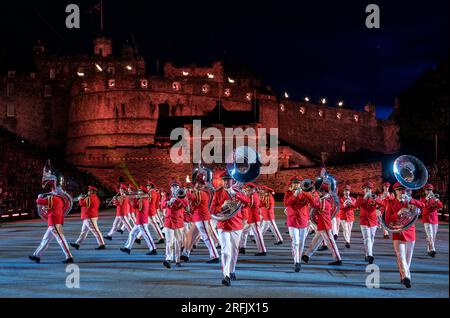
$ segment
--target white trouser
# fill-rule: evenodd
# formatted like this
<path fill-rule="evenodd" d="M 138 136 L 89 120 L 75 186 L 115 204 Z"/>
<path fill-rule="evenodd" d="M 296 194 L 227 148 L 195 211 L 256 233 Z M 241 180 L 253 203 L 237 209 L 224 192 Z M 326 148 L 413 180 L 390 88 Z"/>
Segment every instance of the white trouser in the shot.
<path fill-rule="evenodd" d="M 235 273 L 236 265 L 239 253 L 239 243 L 241 238 L 242 230 L 230 231 L 225 231 L 220 228 L 218 232 L 220 241 L 221 249 L 221 256 L 222 268 L 224 277 L 230 277 L 230 273 Z"/>
<path fill-rule="evenodd" d="M 332 231 L 333 235 L 338 235 L 339 233 L 340 218 L 337 215 L 335 218 L 331 219 L 332 227 Z"/>
<path fill-rule="evenodd" d="M 240 242 L 239 247 L 244 248 L 246 248 L 247 240 L 249 233 L 252 231 L 254 235 L 256 242 L 257 247 L 259 252 L 266 252 L 266 249 L 263 238 L 260 228 L 257 223 L 251 223 L 246 225 L 242 231 L 242 233 Z"/>
<path fill-rule="evenodd" d="M 220 243 L 218 236 L 217 227 L 217 221 L 213 219 L 212 219 L 210 220 L 209 220 L 211 231 L 212 229 L 211 235 L 212 238 L 214 242 L 215 247 L 216 245 L 217 247 Z"/>
<path fill-rule="evenodd" d="M 64 235 L 62 225 L 58 224 L 53 226 L 49 226 L 43 237 L 42 241 L 36 250 L 33 255 L 39 258 L 47 248 L 50 242 L 55 238 L 60 246 L 66 258 L 72 258 L 72 254 L 70 253 L 68 245 Z"/>
<path fill-rule="evenodd" d="M 277 226 L 275 220 L 271 219 L 273 220 L 267 221 L 269 220 L 264 220 L 262 221 L 261 230 L 262 235 L 264 235 L 266 231 L 270 228 L 271 231 L 275 236 L 278 242 L 283 241 L 282 235 L 281 235 Z"/>
<path fill-rule="evenodd" d="M 133 219 L 132 215 L 131 217 L 131 212 L 124 217 L 123 217 L 122 221 L 122 225 L 121 229 L 123 232 L 126 228 L 129 231 L 131 231 L 132 227 L 134 227 L 135 223 L 135 219 Z M 127 222 L 128 224 L 125 223 Z"/>
<path fill-rule="evenodd" d="M 424 228 L 426 233 L 427 241 L 427 250 L 428 252 L 435 251 L 435 244 L 438 228 L 438 224 L 436 224 L 424 223 Z"/>
<path fill-rule="evenodd" d="M 350 243 L 351 239 L 351 234 L 353 223 L 352 221 L 341 220 L 340 222 L 343 232 L 344 239 L 346 243 Z"/>
<path fill-rule="evenodd" d="M 94 235 L 97 241 L 98 245 L 103 245 L 105 244 L 103 239 L 102 234 L 99 229 L 98 226 L 97 222 L 98 218 L 89 218 L 91 219 L 87 219 L 83 220 L 83 222 L 81 232 L 79 237 L 76 242 L 76 244 L 81 245 L 81 243 L 85 240 L 89 233 L 90 232 Z"/>
<path fill-rule="evenodd" d="M 195 241 L 199 233 L 209 252 L 210 259 L 214 259 L 219 257 L 212 236 L 212 229 L 209 221 L 199 221 L 194 223 L 195 224 L 191 228 L 186 235 L 185 244 L 183 252 L 183 255 L 189 256 Z"/>
<path fill-rule="evenodd" d="M 340 260 L 341 258 L 335 241 L 332 232 L 332 230 L 321 230 L 323 231 L 316 230 L 315 234 L 305 254 L 310 258 L 324 241 L 329 250 L 331 250 L 333 256 L 335 260 Z"/>
<path fill-rule="evenodd" d="M 108 234 L 108 236 L 111 236 L 121 228 L 119 227 L 123 224 L 129 232 L 130 232 L 132 228 L 131 227 L 130 223 L 129 223 L 127 218 L 123 216 L 116 216 L 113 222 L 112 228 L 111 229 Z"/>
<path fill-rule="evenodd" d="M 157 213 L 159 221 L 160 228 L 163 228 L 164 227 L 165 213 L 166 212 L 165 209 L 158 209 L 158 213 Z"/>
<path fill-rule="evenodd" d="M 182 238 L 182 228 L 174 229 L 169 228 L 165 227 L 164 229 L 166 242 L 166 259 L 167 261 L 171 261 L 175 260 L 176 263 L 180 263 L 181 250 Z"/>
<path fill-rule="evenodd" d="M 291 244 L 291 250 L 294 261 L 294 263 L 300 263 L 300 259 L 303 253 L 305 243 L 308 232 L 308 227 L 304 228 L 299 228 L 289 227 L 288 229 L 292 241 Z"/>
<path fill-rule="evenodd" d="M 131 249 L 136 238 L 139 233 L 144 239 L 150 251 L 152 251 L 156 249 L 156 247 L 148 229 L 148 224 L 143 224 L 141 225 L 135 224 L 133 228 L 130 232 L 128 238 L 128 239 L 124 246 L 126 248 Z"/>
<path fill-rule="evenodd" d="M 411 279 L 410 267 L 413 254 L 414 247 L 415 245 L 415 241 L 411 241 L 407 242 L 398 240 L 393 240 L 393 244 L 394 248 L 397 258 L 397 262 L 399 270 L 401 281 L 406 277 Z"/>
<path fill-rule="evenodd" d="M 361 229 L 363 240 L 365 252 L 365 256 L 373 256 L 373 247 L 377 226 L 370 227 L 363 225 L 360 226 Z"/>
<path fill-rule="evenodd" d="M 161 230 L 157 224 L 155 218 L 156 217 L 150 217 L 149 215 L 148 220 L 148 225 L 149 223 L 152 227 L 154 231 L 157 235 L 159 239 L 163 239 L 164 237 Z M 138 233 L 140 234 L 136 237 L 139 239 L 143 238 L 142 237 L 142 233 Z"/>

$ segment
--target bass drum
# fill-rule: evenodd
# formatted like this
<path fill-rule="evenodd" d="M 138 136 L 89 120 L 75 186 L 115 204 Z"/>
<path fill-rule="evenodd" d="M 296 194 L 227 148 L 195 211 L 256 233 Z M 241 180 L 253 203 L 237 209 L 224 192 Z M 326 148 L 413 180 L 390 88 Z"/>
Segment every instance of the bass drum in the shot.
<path fill-rule="evenodd" d="M 45 198 L 52 195 L 53 196 L 58 196 L 62 199 L 64 204 L 63 209 L 64 216 L 67 216 L 72 209 L 73 205 L 73 200 L 71 196 L 66 192 L 60 188 L 58 187 L 54 192 L 46 193 L 42 196 Z M 37 205 L 37 212 L 41 219 L 45 221 L 46 223 L 48 220 L 48 207 L 43 205 Z"/>

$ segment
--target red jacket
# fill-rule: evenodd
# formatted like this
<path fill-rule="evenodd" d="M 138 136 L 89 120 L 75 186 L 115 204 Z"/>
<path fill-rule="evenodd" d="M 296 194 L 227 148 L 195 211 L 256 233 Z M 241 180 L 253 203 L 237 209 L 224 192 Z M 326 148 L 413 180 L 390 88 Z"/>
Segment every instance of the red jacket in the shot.
<path fill-rule="evenodd" d="M 151 190 L 149 193 L 150 198 L 149 203 L 149 216 L 155 216 L 159 207 L 159 196 L 158 191 L 154 190 Z"/>
<path fill-rule="evenodd" d="M 403 208 L 407 207 L 408 204 L 406 202 L 402 204 L 399 200 L 395 198 L 396 199 L 389 200 L 385 212 L 385 220 L 386 224 L 390 224 L 391 222 L 395 223 L 398 219 L 398 212 Z M 393 233 L 392 238 L 393 240 L 408 241 L 415 241 L 415 225 L 412 225 L 407 229 L 399 233 Z M 411 199 L 410 204 L 414 205 L 422 209 L 425 205 L 421 202 L 419 200 Z"/>
<path fill-rule="evenodd" d="M 148 224 L 149 212 L 150 203 L 148 198 L 143 198 L 141 199 L 135 199 L 132 201 L 132 205 L 135 209 L 136 213 L 136 222 L 135 224 L 139 225 Z"/>
<path fill-rule="evenodd" d="M 116 207 L 116 216 L 125 216 L 129 214 L 130 205 L 128 197 L 124 196 L 119 198 L 113 202 Z"/>
<path fill-rule="evenodd" d="M 346 199 L 343 195 L 340 199 L 340 211 L 339 215 L 341 220 L 344 220 L 348 222 L 353 222 L 354 220 L 354 210 L 356 202 L 356 199 L 350 196 L 351 203 L 349 206 L 345 207 L 344 208 L 344 203 L 346 200 Z"/>
<path fill-rule="evenodd" d="M 260 202 L 258 194 L 256 192 L 248 196 L 249 202 L 244 204 L 243 211 L 243 212 L 248 224 L 251 224 L 256 223 L 260 221 L 260 217 L 259 210 Z"/>
<path fill-rule="evenodd" d="M 100 202 L 98 197 L 96 194 L 92 194 L 83 199 L 79 199 L 79 203 L 81 208 L 81 219 L 83 220 L 93 218 L 98 218 Z"/>
<path fill-rule="evenodd" d="M 422 210 L 422 222 L 424 223 L 437 224 L 439 223 L 438 214 L 438 210 L 443 208 L 443 203 L 439 200 L 434 201 L 430 200 L 426 200 L 424 197 L 419 200 L 424 204 L 424 208 Z"/>
<path fill-rule="evenodd" d="M 360 224 L 365 226 L 372 227 L 378 226 L 378 217 L 376 211 L 378 206 L 385 207 L 385 202 L 379 199 L 374 200 L 371 198 L 366 199 L 362 197 L 360 197 L 356 200 L 355 207 L 360 209 Z"/>
<path fill-rule="evenodd" d="M 227 232 L 239 230 L 242 230 L 243 226 L 243 218 L 242 209 L 233 216 L 233 217 L 227 220 L 217 222 L 217 228 Z M 211 213 L 216 214 L 221 211 L 221 208 L 225 201 L 231 199 L 227 191 L 226 192 L 223 188 L 219 188 L 214 194 L 212 203 L 211 208 Z M 245 204 L 250 202 L 250 199 L 245 195 L 239 192 L 236 193 L 236 198 Z"/>
<path fill-rule="evenodd" d="M 209 208 L 209 201 L 210 197 L 209 193 L 203 190 L 199 191 L 194 190 L 187 193 L 187 198 L 190 202 L 191 211 L 192 215 L 192 221 L 194 222 L 209 221 L 211 218 Z"/>
<path fill-rule="evenodd" d="M 332 229 L 331 216 L 331 210 L 332 206 L 330 202 L 333 199 L 330 197 L 327 199 L 325 199 L 321 201 L 320 202 L 319 198 L 315 198 L 313 205 L 314 208 L 317 209 L 317 214 L 316 212 L 317 220 L 316 218 L 317 226 L 317 230 L 320 231 L 327 231 Z"/>
<path fill-rule="evenodd" d="M 171 229 L 178 229 L 184 227 L 184 221 L 185 209 L 188 204 L 187 198 L 179 199 L 181 198 L 176 198 L 174 202 L 171 206 L 168 206 L 169 199 L 163 202 L 163 208 L 166 208 L 166 213 L 165 217 L 164 226 Z"/>
<path fill-rule="evenodd" d="M 286 206 L 287 214 L 287 221 L 286 223 L 288 227 L 300 228 L 304 228 L 308 227 L 310 216 L 310 208 L 309 204 L 313 203 L 314 200 L 311 194 L 306 192 L 301 192 L 298 196 L 294 196 L 294 191 L 289 190 L 285 193 L 284 200 L 284 205 Z"/>
<path fill-rule="evenodd" d="M 42 205 L 47 206 L 48 210 L 47 218 L 48 226 L 52 226 L 60 224 L 61 226 L 64 222 L 64 212 L 63 214 L 64 203 L 63 199 L 57 195 L 50 195 L 45 198 L 37 198 L 36 202 L 38 205 Z"/>
<path fill-rule="evenodd" d="M 260 199 L 260 204 L 262 219 L 265 221 L 270 221 L 275 219 L 274 210 L 274 198 L 272 194 L 264 194 Z"/>

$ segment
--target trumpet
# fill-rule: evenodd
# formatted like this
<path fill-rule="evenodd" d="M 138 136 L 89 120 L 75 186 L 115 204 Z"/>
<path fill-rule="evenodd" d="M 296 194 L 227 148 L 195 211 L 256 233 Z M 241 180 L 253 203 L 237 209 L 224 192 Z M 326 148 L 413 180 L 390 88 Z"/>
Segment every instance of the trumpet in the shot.
<path fill-rule="evenodd" d="M 343 202 L 344 207 L 347 207 L 351 205 L 352 203 L 352 199 L 351 201 L 350 195 L 346 195 L 344 196 L 345 198 L 344 204 Z"/>
<path fill-rule="evenodd" d="M 314 188 L 314 184 L 313 180 L 309 179 L 306 179 L 302 180 L 299 186 L 301 190 L 307 192 L 311 192 Z"/>
<path fill-rule="evenodd" d="M 106 205 L 109 206 L 113 205 L 116 201 L 117 203 L 117 201 L 121 195 L 122 194 L 117 194 L 111 198 L 106 199 Z"/>
<path fill-rule="evenodd" d="M 81 199 L 85 199 L 87 196 L 87 194 L 79 194 L 78 196 L 74 198 L 74 201 L 77 202 Z"/>
<path fill-rule="evenodd" d="M 439 200 L 440 198 L 439 194 L 435 193 L 434 194 L 431 190 L 430 192 L 426 197 L 427 202 L 429 200 Z"/>

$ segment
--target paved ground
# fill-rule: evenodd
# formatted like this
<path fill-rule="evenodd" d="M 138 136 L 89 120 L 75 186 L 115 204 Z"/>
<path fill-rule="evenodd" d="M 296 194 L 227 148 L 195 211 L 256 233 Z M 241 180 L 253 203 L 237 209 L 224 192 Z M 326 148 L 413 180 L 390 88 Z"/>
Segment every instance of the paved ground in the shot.
<path fill-rule="evenodd" d="M 162 245 L 156 256 L 146 256 L 145 245 L 136 245 L 130 256 L 119 251 L 127 236 L 118 234 L 105 251 L 94 251 L 95 241 L 91 235 L 80 250 L 72 252 L 80 269 L 80 289 L 70 289 L 66 287 L 67 268 L 61 262 L 63 256 L 56 242 L 52 243 L 39 265 L 29 261 L 28 257 L 38 245 L 45 230 L 45 224 L 38 220 L 23 221 L 15 223 L 2 224 L 0 228 L 0 297 L 203 297 L 267 297 L 271 298 L 314 297 L 400 297 L 428 297 L 432 298 L 449 297 L 449 237 L 448 224 L 440 226 L 437 243 L 438 256 L 432 259 L 426 255 L 425 235 L 421 223 L 417 228 L 417 239 L 412 268 L 413 288 L 406 290 L 400 283 L 391 241 L 382 238 L 382 233 L 378 230 L 374 250 L 376 261 L 380 268 L 380 289 L 366 288 L 365 282 L 367 275 L 359 226 L 354 226 L 351 249 L 346 249 L 340 236 L 338 243 L 344 262 L 344 266 L 336 267 L 325 265 L 332 259 L 328 251 L 320 252 L 314 256 L 308 265 L 303 265 L 301 273 L 294 273 L 290 250 L 290 243 L 281 214 L 278 223 L 286 241 L 282 246 L 273 246 L 274 240 L 270 234 L 266 234 L 267 257 L 254 257 L 255 245 L 251 241 L 248 247 L 249 255 L 239 257 L 237 269 L 238 280 L 230 288 L 220 285 L 221 269 L 219 264 L 210 265 L 205 263 L 207 252 L 203 242 L 194 252 L 191 263 L 184 263 L 182 268 L 165 269 L 162 264 L 164 251 Z M 81 224 L 77 215 L 68 218 L 65 227 L 66 236 L 71 242 L 78 236 Z M 100 229 L 106 233 L 112 223 L 113 212 L 109 210 L 101 212 Z M 307 243 L 312 239 L 309 235 Z"/>

